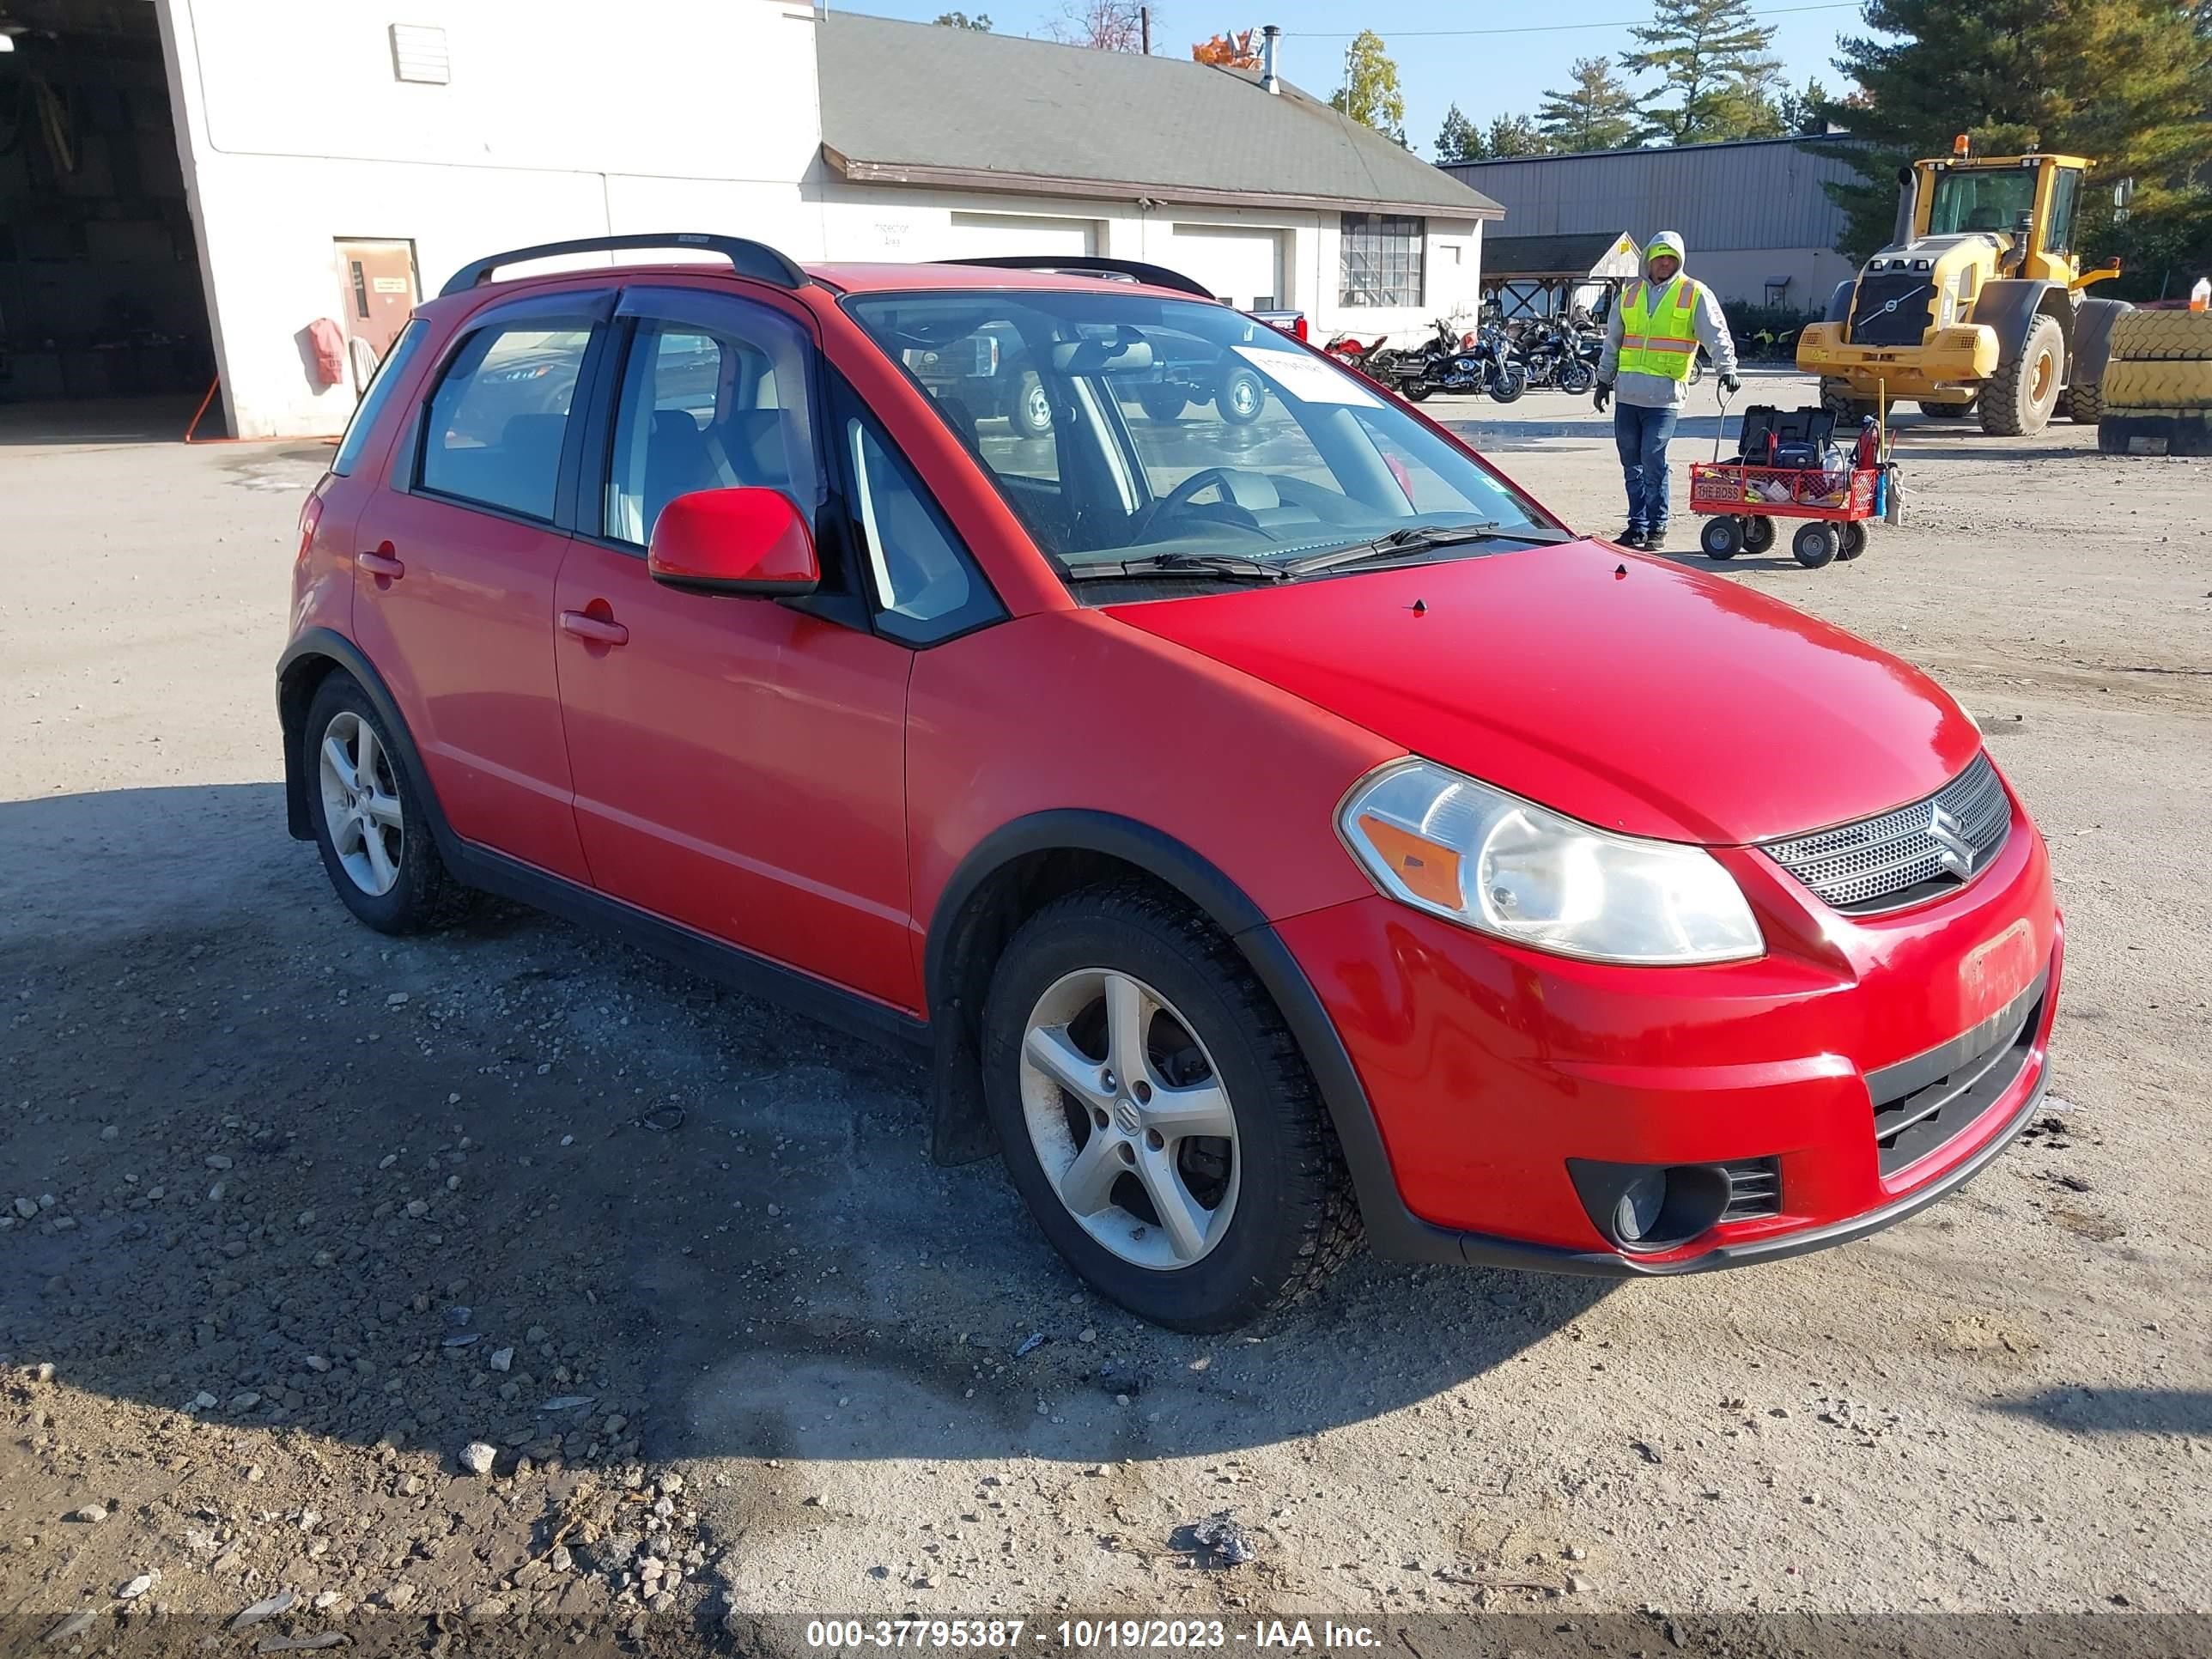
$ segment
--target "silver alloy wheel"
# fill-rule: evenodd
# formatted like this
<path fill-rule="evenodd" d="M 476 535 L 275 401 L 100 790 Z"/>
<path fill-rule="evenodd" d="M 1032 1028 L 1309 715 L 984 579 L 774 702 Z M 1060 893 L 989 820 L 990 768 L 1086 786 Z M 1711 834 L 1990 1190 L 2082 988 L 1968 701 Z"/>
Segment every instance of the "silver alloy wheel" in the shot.
<path fill-rule="evenodd" d="M 337 714 L 325 727 L 319 750 L 319 783 L 325 821 L 333 847 L 346 873 L 362 891 L 374 897 L 388 893 L 398 879 L 404 848 L 404 817 L 393 764 L 369 725 L 356 714 L 348 711 Z"/>
<path fill-rule="evenodd" d="M 1052 422 L 1052 410 L 1048 396 L 1040 381 L 1030 386 L 1024 394 L 1024 414 L 1029 429 L 1041 435 L 1050 428 Z"/>
<path fill-rule="evenodd" d="M 1042 1169 L 1071 1216 L 1098 1243 L 1121 1260 L 1155 1271 L 1179 1270 L 1204 1258 L 1226 1234 L 1235 1210 L 1241 1170 L 1234 1109 L 1212 1058 L 1184 1018 L 1156 990 L 1129 975 L 1091 968 L 1065 975 L 1040 996 L 1027 1022 L 1021 1059 L 1020 1092 L 1026 1126 Z"/>
<path fill-rule="evenodd" d="M 1233 378 L 1230 386 L 1230 401 L 1234 412 L 1241 417 L 1256 414 L 1260 403 L 1260 390 L 1256 381 L 1246 376 L 1240 375 Z"/>

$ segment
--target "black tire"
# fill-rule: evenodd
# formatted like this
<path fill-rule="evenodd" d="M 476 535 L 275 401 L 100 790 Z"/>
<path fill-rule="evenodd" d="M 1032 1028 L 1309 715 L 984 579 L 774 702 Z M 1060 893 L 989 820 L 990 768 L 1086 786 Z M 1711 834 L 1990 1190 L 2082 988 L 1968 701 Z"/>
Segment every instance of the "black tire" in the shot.
<path fill-rule="evenodd" d="M 1149 419 L 1157 422 L 1165 423 L 1176 420 L 1188 406 L 1188 398 L 1181 389 L 1171 385 L 1163 383 L 1142 386 L 1138 392 L 1139 403 Z"/>
<path fill-rule="evenodd" d="M 467 895 L 447 872 L 434 842 L 428 818 L 399 760 L 392 733 L 356 680 L 341 670 L 325 678 L 311 702 L 303 731 L 301 760 L 315 840 L 328 876 L 339 899 L 358 920 L 380 933 L 401 936 L 435 928 L 452 920 Z M 341 732 L 356 738 L 356 744 L 340 744 L 350 754 L 357 754 L 357 734 L 349 730 L 352 721 L 368 729 L 381 752 L 372 769 L 376 792 L 397 798 L 401 816 L 396 878 L 386 891 L 371 892 L 347 867 L 331 819 L 333 806 L 322 786 L 324 740 Z M 366 835 L 357 843 L 366 854 Z"/>
<path fill-rule="evenodd" d="M 1974 406 L 1972 401 L 1962 404 L 1945 404 L 1923 399 L 1918 402 L 1919 411 L 1929 417 L 1945 419 L 1963 419 L 1972 413 Z"/>
<path fill-rule="evenodd" d="M 1700 532 L 1700 546 L 1709 558 L 1717 561 L 1731 560 L 1746 548 L 1746 536 L 1743 523 L 1733 515 L 1721 514 L 1707 519 Z"/>
<path fill-rule="evenodd" d="M 1401 395 L 1409 401 L 1415 403 L 1425 401 L 1434 393 L 1435 388 L 1429 381 L 1422 380 L 1401 381 L 1398 387 Z"/>
<path fill-rule="evenodd" d="M 1850 392 L 1848 381 L 1825 379 L 1820 385 L 1820 401 L 1822 408 L 1856 422 L 1869 416 L 1878 416 L 1881 411 L 1877 401 L 1854 398 Z"/>
<path fill-rule="evenodd" d="M 1838 554 L 1840 541 L 1834 525 L 1824 520 L 1814 520 L 1804 525 L 1795 534 L 1792 544 L 1793 556 L 1801 565 L 1808 568 L 1820 568 L 1831 562 Z"/>
<path fill-rule="evenodd" d="M 1265 407 L 1265 383 L 1256 371 L 1243 367 L 1229 370 L 1224 376 L 1215 395 L 1215 409 L 1224 421 L 1236 425 L 1248 425 L 1256 421 Z"/>
<path fill-rule="evenodd" d="M 1745 520 L 1743 545 L 1745 550 L 1754 555 L 1762 554 L 1772 547 L 1776 538 L 1775 523 L 1771 518 L 1762 515 L 1751 515 Z"/>
<path fill-rule="evenodd" d="M 2067 388 L 2063 401 L 2069 419 L 2075 423 L 2094 426 L 2101 419 L 2105 406 L 2100 384 L 2071 386 Z"/>
<path fill-rule="evenodd" d="M 1577 360 L 1563 365 L 1559 371 L 1556 383 L 1559 389 L 1571 395 L 1586 395 L 1595 387 L 1595 369 L 1586 362 Z"/>
<path fill-rule="evenodd" d="M 2064 387 L 2065 362 L 2064 336 L 2057 319 L 2040 314 L 2033 321 L 2020 351 L 2009 360 L 2002 362 L 1979 396 L 1978 404 L 1982 429 L 1986 435 L 2011 437 L 2039 434 L 2047 424 Z"/>
<path fill-rule="evenodd" d="M 1008 420 L 1017 435 L 1032 439 L 1048 436 L 1054 428 L 1050 399 L 1036 369 L 1024 368 L 1015 376 L 1013 394 L 1008 406 Z"/>
<path fill-rule="evenodd" d="M 1854 520 L 1844 523 L 1838 527 L 1839 532 L 1837 557 L 1839 561 L 1850 561 L 1858 558 L 1866 549 L 1869 540 L 1867 527 L 1865 522 Z"/>
<path fill-rule="evenodd" d="M 1527 391 L 1526 372 L 1517 365 L 1508 365 L 1499 370 L 1489 382 L 1488 390 L 1491 397 L 1501 404 L 1510 404 L 1518 400 Z"/>
<path fill-rule="evenodd" d="M 1358 1237 L 1358 1214 L 1330 1123 L 1310 1070 L 1286 1025 L 1235 945 L 1178 902 L 1140 882 L 1081 890 L 1048 904 L 1020 927 L 998 963 L 983 1011 L 981 1049 L 986 1102 L 1012 1183 L 1054 1248 L 1094 1290 L 1148 1321 L 1182 1331 L 1231 1330 L 1308 1293 L 1340 1264 Z M 1128 974 L 1158 990 L 1212 1059 L 1236 1118 L 1236 1203 L 1221 1238 L 1189 1266 L 1159 1270 L 1127 1261 L 1095 1239 L 1064 1204 L 1038 1158 L 1023 1107 L 1021 1066 L 1028 1022 L 1041 997 L 1067 975 L 1096 969 Z"/>

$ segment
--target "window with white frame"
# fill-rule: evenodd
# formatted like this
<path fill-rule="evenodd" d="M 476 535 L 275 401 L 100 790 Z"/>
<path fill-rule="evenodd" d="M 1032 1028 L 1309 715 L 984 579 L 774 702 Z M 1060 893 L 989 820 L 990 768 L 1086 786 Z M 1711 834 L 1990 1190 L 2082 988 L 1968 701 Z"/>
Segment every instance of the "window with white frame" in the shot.
<path fill-rule="evenodd" d="M 1340 234 L 1340 304 L 1348 307 L 1417 307 L 1424 303 L 1423 252 L 1425 223 L 1420 217 L 1370 213 L 1344 213 Z"/>

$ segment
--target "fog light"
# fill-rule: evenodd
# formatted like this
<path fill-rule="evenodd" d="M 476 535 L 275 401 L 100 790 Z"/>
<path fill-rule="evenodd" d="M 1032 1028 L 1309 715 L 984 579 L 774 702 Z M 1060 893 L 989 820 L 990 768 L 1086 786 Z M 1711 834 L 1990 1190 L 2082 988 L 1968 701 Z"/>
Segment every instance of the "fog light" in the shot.
<path fill-rule="evenodd" d="M 1625 1244 L 1638 1244 L 1650 1234 L 1662 1213 L 1668 1185 L 1665 1170 L 1652 1169 L 1636 1174 L 1621 1192 L 1615 1204 L 1613 1231 L 1615 1240 Z"/>
<path fill-rule="evenodd" d="M 1691 1241 L 1718 1224 L 1730 1202 L 1732 1187 L 1725 1167 L 1710 1164 L 1661 1166 L 1568 1159 L 1569 1173 L 1592 1223 L 1614 1248 L 1626 1252 L 1649 1253 L 1670 1250 Z"/>

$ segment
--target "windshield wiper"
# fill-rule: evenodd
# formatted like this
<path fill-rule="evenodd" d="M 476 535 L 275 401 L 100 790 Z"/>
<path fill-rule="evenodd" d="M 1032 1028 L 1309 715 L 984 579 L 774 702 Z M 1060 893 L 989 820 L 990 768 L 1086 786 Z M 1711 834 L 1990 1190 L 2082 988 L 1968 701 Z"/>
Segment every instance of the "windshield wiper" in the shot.
<path fill-rule="evenodd" d="M 1438 547 L 1495 539 L 1522 540 L 1549 544 L 1569 539 L 1564 533 L 1530 525 L 1510 529 L 1495 520 L 1471 524 L 1410 526 L 1376 538 L 1292 561 L 1283 568 L 1292 578 L 1376 559 L 1386 559 Z"/>
<path fill-rule="evenodd" d="M 1164 574 L 1217 578 L 1281 580 L 1293 566 L 1231 554 L 1169 551 L 1116 561 L 1070 563 L 1066 574 L 1072 581 Z"/>

